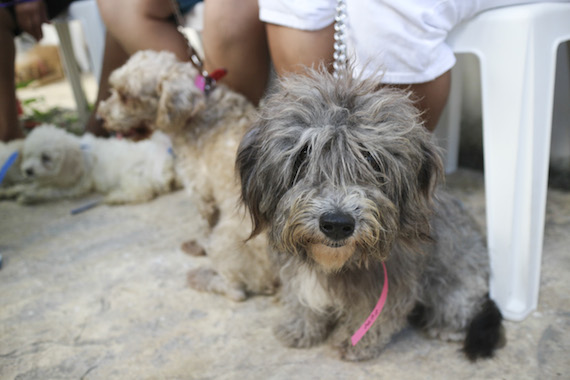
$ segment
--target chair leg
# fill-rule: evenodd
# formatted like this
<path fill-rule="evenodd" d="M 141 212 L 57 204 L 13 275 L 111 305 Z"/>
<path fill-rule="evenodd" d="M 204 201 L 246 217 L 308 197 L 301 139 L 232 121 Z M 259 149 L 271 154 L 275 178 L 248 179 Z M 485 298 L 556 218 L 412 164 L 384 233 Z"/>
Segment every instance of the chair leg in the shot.
<path fill-rule="evenodd" d="M 67 22 L 60 22 L 58 21 L 53 23 L 60 39 L 60 46 L 66 75 L 71 84 L 80 120 L 83 125 L 85 125 L 89 117 L 89 109 L 87 100 L 81 84 L 81 79 L 80 72 L 74 57 L 69 28 Z"/>
<path fill-rule="evenodd" d="M 102 66 L 105 44 L 105 26 L 102 20 L 95 0 L 72 2 L 68 10 L 70 18 L 80 20 L 83 29 L 86 43 L 90 58 L 91 68 L 96 79 L 100 81 Z"/>
<path fill-rule="evenodd" d="M 488 243 L 492 268 L 491 295 L 498 303 L 507 319 L 522 320 L 537 306 L 540 275 L 545 213 L 555 71 L 556 53 L 552 38 L 540 35 L 539 28 L 522 23 L 518 26 L 513 24 L 508 32 L 517 34 L 516 39 L 504 32 L 501 37 L 505 39 L 501 52 L 483 52 L 480 56 L 481 60 L 483 100 L 483 129 Z"/>
<path fill-rule="evenodd" d="M 444 167 L 446 173 L 452 173 L 456 171 L 458 167 L 458 163 L 460 139 L 460 130 L 462 103 L 462 70 L 460 62 L 452 69 L 452 77 L 450 93 L 447 103 L 439 122 L 434 132 L 434 137 L 438 145 L 443 149 L 444 157 Z"/>

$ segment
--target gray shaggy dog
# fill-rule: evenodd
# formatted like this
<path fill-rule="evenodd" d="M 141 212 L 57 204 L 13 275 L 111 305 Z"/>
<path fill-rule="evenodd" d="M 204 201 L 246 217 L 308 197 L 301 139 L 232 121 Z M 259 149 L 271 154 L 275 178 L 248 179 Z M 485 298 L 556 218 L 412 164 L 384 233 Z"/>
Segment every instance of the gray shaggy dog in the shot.
<path fill-rule="evenodd" d="M 460 203 L 436 187 L 442 176 L 442 162 L 429 134 L 422 125 L 409 93 L 382 86 L 378 81 L 355 78 L 347 71 L 339 81 L 322 69 L 308 71 L 306 76 L 291 76 L 282 80 L 277 91 L 266 102 L 257 121 L 243 139 L 238 151 L 237 166 L 242 185 L 242 198 L 251 213 L 254 224 L 253 236 L 267 229 L 273 257 L 279 266 L 283 290 L 284 316 L 274 329 L 277 338 L 289 347 L 310 347 L 328 339 L 346 360 L 366 360 L 377 356 L 395 334 L 410 322 L 426 331 L 429 336 L 449 340 L 464 340 L 463 350 L 471 360 L 492 356 L 494 349 L 504 343 L 501 312 L 488 296 L 489 264 L 485 244 L 474 221 Z M 370 329 L 356 345 L 351 344 L 350 337 L 362 325 L 376 305 L 384 285 L 383 262 L 387 267 L 389 291 L 384 309 Z"/>

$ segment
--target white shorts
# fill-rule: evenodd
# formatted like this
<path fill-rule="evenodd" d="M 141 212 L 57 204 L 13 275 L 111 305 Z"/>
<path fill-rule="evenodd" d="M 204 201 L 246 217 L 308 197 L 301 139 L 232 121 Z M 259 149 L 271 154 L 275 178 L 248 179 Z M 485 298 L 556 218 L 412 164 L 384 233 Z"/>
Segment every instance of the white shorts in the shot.
<path fill-rule="evenodd" d="M 265 22 L 302 30 L 319 30 L 333 23 L 336 11 L 336 0 L 258 0 L 260 20 Z"/>
<path fill-rule="evenodd" d="M 429 82 L 452 68 L 455 63 L 454 51 L 445 43 L 448 34 L 456 25 L 482 11 L 497 7 L 538 1 L 528 0 L 346 0 L 348 33 L 347 40 L 349 55 L 355 64 L 356 70 L 364 70 L 364 76 L 379 72 L 383 74 L 382 81 L 386 83 L 406 84 Z M 336 9 L 337 0 L 259 0 L 260 16 L 261 21 L 302 30 L 319 30 L 333 23 Z"/>

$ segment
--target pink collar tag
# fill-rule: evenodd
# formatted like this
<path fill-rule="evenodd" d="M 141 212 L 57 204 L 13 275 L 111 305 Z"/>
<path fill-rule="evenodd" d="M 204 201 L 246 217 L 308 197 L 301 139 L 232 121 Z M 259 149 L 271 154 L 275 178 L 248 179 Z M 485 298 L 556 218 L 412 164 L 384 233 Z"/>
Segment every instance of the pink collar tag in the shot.
<path fill-rule="evenodd" d="M 196 77 L 194 83 L 198 89 L 207 94 L 212 90 L 215 85 L 216 81 L 220 80 L 222 78 L 227 74 L 227 70 L 222 68 L 214 70 L 211 74 L 206 74 L 206 76 L 199 74 Z"/>
<path fill-rule="evenodd" d="M 200 75 L 197 75 L 194 82 L 197 88 L 203 92 L 205 91 L 206 80 L 204 76 Z"/>
<path fill-rule="evenodd" d="M 352 345 L 355 346 L 362 338 L 370 328 L 373 324 L 380 314 L 384 306 L 387 299 L 388 291 L 388 278 L 386 266 L 384 262 L 382 262 L 383 267 L 384 271 L 384 283 L 382 291 L 379 299 L 375 307 L 366 320 L 362 325 L 354 334 L 351 338 Z"/>

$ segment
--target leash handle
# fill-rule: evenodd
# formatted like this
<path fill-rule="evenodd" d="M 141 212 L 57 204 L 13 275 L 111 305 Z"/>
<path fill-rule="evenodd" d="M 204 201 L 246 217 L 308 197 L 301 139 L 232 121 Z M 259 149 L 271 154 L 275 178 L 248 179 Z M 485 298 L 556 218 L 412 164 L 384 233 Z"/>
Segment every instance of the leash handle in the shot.
<path fill-rule="evenodd" d="M 184 28 L 184 19 L 181 12 L 178 4 L 176 0 L 170 0 L 171 5 L 177 26 L 177 30 L 183 37 L 186 41 L 188 48 L 188 54 L 190 58 L 190 61 L 195 68 L 203 75 L 205 73 L 203 69 L 203 62 L 196 52 L 191 43 L 188 37 Z"/>
<path fill-rule="evenodd" d="M 191 64 L 200 72 L 198 77 L 202 77 L 202 79 L 197 79 L 201 83 L 199 87 L 207 96 L 214 88 L 217 80 L 227 73 L 225 69 L 216 69 L 211 76 L 204 68 L 204 64 L 202 60 L 196 52 L 191 43 L 190 39 L 186 33 L 184 26 L 184 20 L 178 4 L 176 0 L 170 0 L 177 27 L 177 31 L 182 35 L 186 42 L 188 47 L 188 54 Z M 218 71 L 223 71 L 223 75 L 219 76 L 215 76 Z"/>
<path fill-rule="evenodd" d="M 335 31 L 334 36 L 334 52 L 333 56 L 334 60 L 333 65 L 334 70 L 333 74 L 335 78 L 339 77 L 341 72 L 346 69 L 347 61 L 346 33 L 347 27 L 346 22 L 347 18 L 346 9 L 347 8 L 345 0 L 337 0 L 334 28 Z"/>

